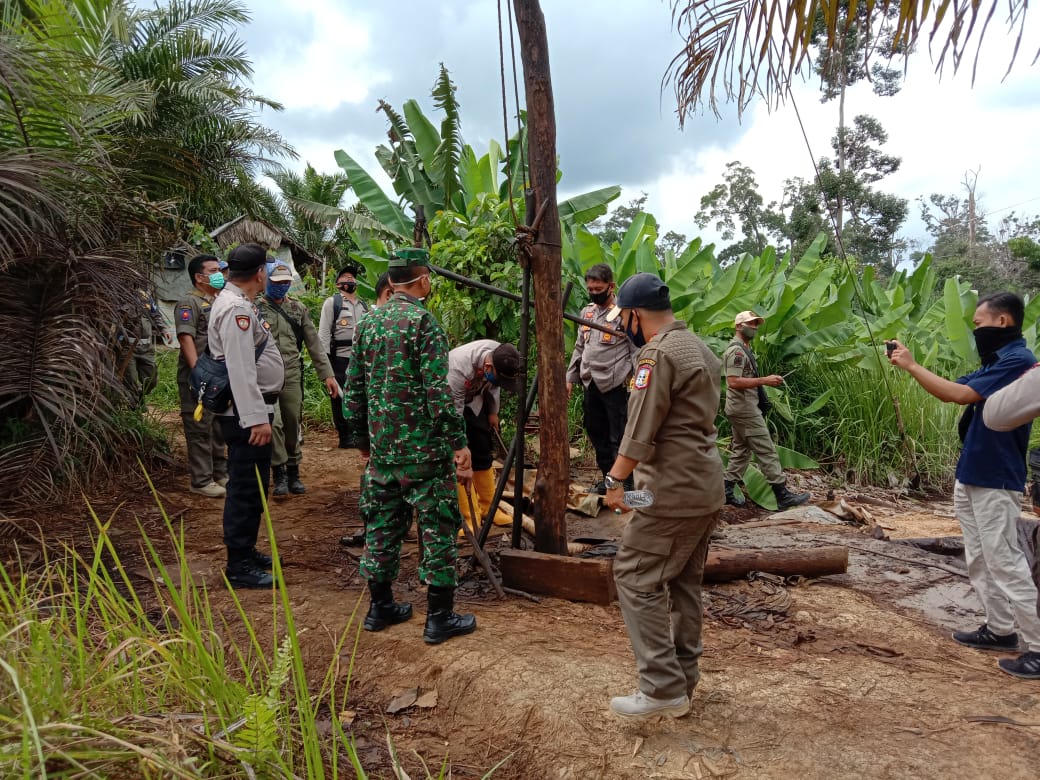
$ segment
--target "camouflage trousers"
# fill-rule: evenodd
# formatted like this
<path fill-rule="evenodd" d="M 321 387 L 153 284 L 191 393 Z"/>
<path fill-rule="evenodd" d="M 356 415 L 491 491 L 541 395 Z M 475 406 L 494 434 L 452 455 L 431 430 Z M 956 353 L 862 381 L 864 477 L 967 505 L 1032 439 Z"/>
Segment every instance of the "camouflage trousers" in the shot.
<path fill-rule="evenodd" d="M 424 584 L 445 587 L 456 586 L 457 536 L 461 521 L 458 512 L 454 467 L 451 461 L 416 464 L 377 464 L 371 461 L 363 474 L 359 512 L 366 525 L 366 545 L 360 566 L 360 574 L 369 581 L 390 582 L 399 574 L 401 546 L 415 512 L 422 555 L 419 566 L 419 577 Z"/>

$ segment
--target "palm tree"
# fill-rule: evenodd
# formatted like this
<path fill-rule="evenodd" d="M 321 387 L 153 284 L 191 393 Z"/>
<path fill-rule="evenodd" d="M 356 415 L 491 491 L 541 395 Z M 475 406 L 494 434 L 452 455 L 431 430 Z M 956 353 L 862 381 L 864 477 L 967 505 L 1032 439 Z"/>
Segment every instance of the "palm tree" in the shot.
<path fill-rule="evenodd" d="M 812 0 L 795 4 L 787 0 L 672 0 L 673 21 L 686 42 L 682 51 L 674 58 L 664 79 L 674 86 L 680 123 L 705 102 L 718 115 L 720 98 L 736 101 L 739 113 L 759 94 L 772 106 L 784 100 L 793 77 L 801 71 L 814 44 L 826 52 L 838 52 L 848 36 L 847 24 L 880 25 L 883 19 L 892 18 L 894 25 L 889 50 L 866 51 L 864 57 L 906 59 L 921 39 L 926 38 L 940 73 L 951 59 L 954 72 L 968 59 L 975 73 L 982 39 L 999 8 L 1014 42 L 1008 68 L 1013 66 L 1022 40 L 1027 3 L 1014 0 L 1009 4 L 993 0 L 941 0 L 931 3 L 920 0 L 878 0 L 851 14 L 849 0 Z"/>
<path fill-rule="evenodd" d="M 0 513 L 56 500 L 103 470 L 123 465 L 128 457 L 149 452 L 144 425 L 120 379 L 143 311 L 139 292 L 148 289 L 150 261 L 168 246 L 181 219 L 241 207 L 242 180 L 286 146 L 254 119 L 258 106 L 274 106 L 242 86 L 251 69 L 240 44 L 224 27 L 246 18 L 236 2 L 173 0 L 167 7 L 138 11 L 123 0 L 78 0 L 74 3 L 25 0 L 0 6 L 0 281 L 8 296 L 0 316 L 0 498 Z"/>

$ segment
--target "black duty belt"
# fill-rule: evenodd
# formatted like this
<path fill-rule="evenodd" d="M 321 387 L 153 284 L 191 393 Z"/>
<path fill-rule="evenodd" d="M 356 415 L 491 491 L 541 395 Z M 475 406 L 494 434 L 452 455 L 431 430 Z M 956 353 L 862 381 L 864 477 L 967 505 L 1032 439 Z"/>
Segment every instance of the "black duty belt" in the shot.
<path fill-rule="evenodd" d="M 273 404 L 277 402 L 279 395 L 278 393 L 270 393 L 261 395 L 265 404 Z"/>
<path fill-rule="evenodd" d="M 344 340 L 333 340 L 332 343 L 333 347 L 352 346 L 353 342 L 352 339 L 346 339 Z"/>

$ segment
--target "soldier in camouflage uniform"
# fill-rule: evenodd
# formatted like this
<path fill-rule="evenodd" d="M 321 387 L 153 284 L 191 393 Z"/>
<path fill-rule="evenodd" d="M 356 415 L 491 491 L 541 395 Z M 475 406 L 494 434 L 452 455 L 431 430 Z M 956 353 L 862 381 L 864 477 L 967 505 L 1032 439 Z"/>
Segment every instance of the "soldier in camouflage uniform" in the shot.
<path fill-rule="evenodd" d="M 258 300 L 258 306 L 264 319 L 270 327 L 270 334 L 278 344 L 285 370 L 285 379 L 274 421 L 272 447 L 273 495 L 278 498 L 305 493 L 306 489 L 300 478 L 300 463 L 302 459 L 300 432 L 303 408 L 303 363 L 301 359 L 301 349 L 306 346 L 314 368 L 335 403 L 340 403 L 340 388 L 306 306 L 298 300 L 287 297 L 293 279 L 290 267 L 282 263 L 272 262 L 267 265 L 268 277 L 264 295 Z"/>
<path fill-rule="evenodd" d="M 448 343 L 443 329 L 421 303 L 431 290 L 428 253 L 421 249 L 396 250 L 389 263 L 390 281 L 396 291 L 387 304 L 370 312 L 358 324 L 345 392 L 345 416 L 363 457 L 370 457 L 361 500 L 367 520 L 366 549 L 359 569 L 370 585 L 371 605 L 364 623 L 365 630 L 378 631 L 411 618 L 411 604 L 394 602 L 391 586 L 399 571 L 401 545 L 415 509 L 424 554 L 419 569 L 420 579 L 428 585 L 428 610 L 423 639 L 432 645 L 475 630 L 475 616 L 453 612 L 457 557 L 456 536 L 461 522 L 456 510 L 455 479 L 467 484 L 472 481 L 471 456 L 462 419 L 455 410 L 448 384 Z"/>

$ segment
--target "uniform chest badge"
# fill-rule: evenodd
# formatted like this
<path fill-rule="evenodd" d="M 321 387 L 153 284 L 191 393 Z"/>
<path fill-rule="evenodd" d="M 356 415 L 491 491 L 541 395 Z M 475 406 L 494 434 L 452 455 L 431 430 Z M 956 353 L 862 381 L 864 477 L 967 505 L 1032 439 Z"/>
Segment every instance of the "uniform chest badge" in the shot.
<path fill-rule="evenodd" d="M 349 319 L 347 318 L 343 318 L 339 320 L 339 325 L 345 327 L 349 325 Z"/>
<path fill-rule="evenodd" d="M 177 311 L 177 317 L 180 321 L 187 322 L 191 321 L 192 317 L 192 312 L 190 307 L 186 306 L 182 307 L 179 307 Z"/>
<path fill-rule="evenodd" d="M 613 335 L 611 333 L 601 332 L 601 343 L 608 344 L 606 343 L 611 343 L 613 339 Z"/>
<path fill-rule="evenodd" d="M 235 320 L 236 324 L 241 330 L 246 331 L 250 330 L 251 321 L 251 317 L 244 315 L 236 315 Z"/>
<path fill-rule="evenodd" d="M 633 382 L 633 389 L 640 390 L 647 388 L 650 383 L 653 369 L 657 361 L 646 359 L 639 363 Z"/>

